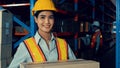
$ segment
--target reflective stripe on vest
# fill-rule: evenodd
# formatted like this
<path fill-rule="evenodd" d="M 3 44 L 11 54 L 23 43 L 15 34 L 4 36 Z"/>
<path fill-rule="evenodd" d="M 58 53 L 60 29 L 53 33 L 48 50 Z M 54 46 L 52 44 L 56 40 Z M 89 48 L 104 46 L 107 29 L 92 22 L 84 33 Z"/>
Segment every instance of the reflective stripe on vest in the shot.
<path fill-rule="evenodd" d="M 68 54 L 68 50 L 66 41 L 64 39 L 56 38 L 57 45 L 58 53 L 58 59 L 61 60 L 67 60 Z"/>
<path fill-rule="evenodd" d="M 32 37 L 24 41 L 31 56 L 33 60 L 33 62 L 42 62 L 46 61 L 46 60 L 42 51 L 38 45 L 36 43 L 34 38 Z"/>
<path fill-rule="evenodd" d="M 103 42 L 103 40 L 101 32 L 99 32 L 101 31 L 97 32 L 94 34 L 93 35 L 91 43 L 91 48 L 94 48 L 95 46 L 96 40 L 98 35 L 100 35 L 100 46 L 102 46 Z"/>
<path fill-rule="evenodd" d="M 46 59 L 44 54 L 39 46 L 40 45 L 37 45 L 34 38 L 32 36 L 30 39 L 29 37 L 26 41 L 25 39 L 24 41 L 31 56 L 33 60 L 33 62 L 45 62 L 46 60 Z M 58 60 L 67 60 L 68 54 L 68 50 L 66 41 L 64 39 L 56 38 L 57 47 L 58 53 Z"/>

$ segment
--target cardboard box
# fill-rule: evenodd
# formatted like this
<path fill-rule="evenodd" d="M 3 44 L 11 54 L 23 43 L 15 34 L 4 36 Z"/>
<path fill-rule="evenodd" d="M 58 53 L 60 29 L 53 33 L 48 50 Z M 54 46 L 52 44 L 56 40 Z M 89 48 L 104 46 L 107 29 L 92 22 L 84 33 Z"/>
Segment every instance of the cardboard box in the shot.
<path fill-rule="evenodd" d="M 5 9 L 1 9 L 0 12 L 0 68 L 7 68 L 7 67 L 11 61 L 12 56 L 11 52 L 12 54 L 12 35 L 13 21 L 13 17 L 12 13 Z"/>
<path fill-rule="evenodd" d="M 1 10 L 0 11 L 0 27 L 7 28 L 9 28 L 10 25 L 10 27 L 14 25 L 11 24 L 13 24 L 12 20 L 13 22 L 13 14 L 9 11 L 5 9 Z"/>
<path fill-rule="evenodd" d="M 0 12 L 0 59 L 10 57 L 11 56 L 12 46 L 12 32 L 13 24 L 12 26 L 13 22 L 13 17 L 12 13 L 5 9 L 1 9 Z"/>
<path fill-rule="evenodd" d="M 1 48 L 0 49 L 0 59 L 3 59 L 12 57 L 12 44 L 10 44 L 4 45 L 0 44 Z"/>
<path fill-rule="evenodd" d="M 12 60 L 11 56 L 10 58 L 5 58 L 0 60 L 0 68 L 7 68 Z"/>
<path fill-rule="evenodd" d="M 0 44 L 7 44 L 12 43 L 12 35 L 13 21 L 13 17 L 12 13 L 8 12 L 10 11 L 3 9 L 5 10 L 0 10 Z"/>
<path fill-rule="evenodd" d="M 52 62 L 38 63 L 24 63 L 20 64 L 20 68 L 100 68 L 99 65 L 100 67 L 99 62 L 94 61 L 90 60 L 72 60 L 74 61 L 70 61 L 56 62 Z"/>
<path fill-rule="evenodd" d="M 0 44 L 4 45 L 12 43 L 12 28 L 0 28 L 0 33 L 1 31 L 0 35 L 1 41 L 0 39 Z"/>

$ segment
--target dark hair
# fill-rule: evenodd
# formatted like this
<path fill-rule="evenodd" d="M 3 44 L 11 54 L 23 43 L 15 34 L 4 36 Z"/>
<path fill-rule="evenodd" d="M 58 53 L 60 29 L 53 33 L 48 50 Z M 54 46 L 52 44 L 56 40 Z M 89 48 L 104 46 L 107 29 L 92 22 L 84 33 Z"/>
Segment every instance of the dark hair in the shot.
<path fill-rule="evenodd" d="M 38 17 L 39 13 L 43 11 L 51 11 L 53 13 L 54 17 L 56 16 L 56 12 L 55 11 L 47 10 L 39 10 L 41 11 L 36 11 L 34 15 L 36 17 Z"/>

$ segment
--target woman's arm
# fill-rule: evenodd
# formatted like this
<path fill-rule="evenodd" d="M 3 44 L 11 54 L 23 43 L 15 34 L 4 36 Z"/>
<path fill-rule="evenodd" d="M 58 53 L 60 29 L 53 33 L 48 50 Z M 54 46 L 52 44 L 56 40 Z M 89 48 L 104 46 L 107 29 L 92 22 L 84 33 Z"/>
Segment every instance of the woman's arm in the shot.
<path fill-rule="evenodd" d="M 15 54 L 13 59 L 8 68 L 19 68 L 20 64 L 21 63 L 26 61 L 27 57 L 27 52 L 28 52 L 25 46 L 24 43 L 21 43 L 18 48 Z M 29 54 L 30 53 L 28 53 L 28 54 Z"/>

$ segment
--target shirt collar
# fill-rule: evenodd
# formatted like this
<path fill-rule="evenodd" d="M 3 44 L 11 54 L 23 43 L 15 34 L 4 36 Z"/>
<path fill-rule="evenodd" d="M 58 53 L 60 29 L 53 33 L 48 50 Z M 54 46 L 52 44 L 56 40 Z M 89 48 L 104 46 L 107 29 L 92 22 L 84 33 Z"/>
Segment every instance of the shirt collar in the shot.
<path fill-rule="evenodd" d="M 98 29 L 94 32 L 96 32 L 100 31 L 100 29 Z"/>
<path fill-rule="evenodd" d="M 38 44 L 41 39 L 43 39 L 38 32 L 39 31 L 37 31 L 34 36 L 35 39 L 37 44 Z M 54 37 L 53 33 L 51 33 L 52 37 L 51 36 L 51 41 L 55 40 L 55 35 Z"/>

